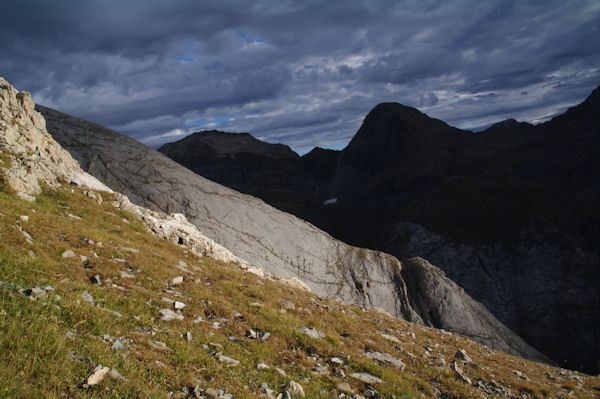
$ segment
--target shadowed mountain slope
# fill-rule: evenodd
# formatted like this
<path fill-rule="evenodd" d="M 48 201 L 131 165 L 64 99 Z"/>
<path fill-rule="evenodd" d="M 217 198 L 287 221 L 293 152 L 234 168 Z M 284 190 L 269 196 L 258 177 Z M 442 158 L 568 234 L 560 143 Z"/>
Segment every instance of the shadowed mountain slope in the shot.
<path fill-rule="evenodd" d="M 500 122 L 479 133 L 454 128 L 413 108 L 394 103 L 380 104 L 371 111 L 348 146 L 320 166 L 319 193 L 294 203 L 298 198 L 290 193 L 284 209 L 275 196 L 253 188 L 256 182 L 251 178 L 245 181 L 246 192 L 260 197 L 271 204 L 304 218 L 337 238 L 354 245 L 386 251 L 399 257 L 422 256 L 440 267 L 472 296 L 483 303 L 501 320 L 562 365 L 594 372 L 600 355 L 600 263 L 599 259 L 600 233 L 600 89 L 596 89 L 586 101 L 550 121 L 537 126 L 513 120 Z M 305 169 L 292 168 L 302 177 L 311 166 L 310 158 L 305 156 Z M 282 191 L 295 191 L 283 181 Z M 196 168 L 199 174 L 207 173 L 205 168 Z M 325 206 L 322 201 L 336 198 Z M 236 168 L 231 162 L 224 168 Z M 176 157 L 185 166 L 190 166 Z"/>

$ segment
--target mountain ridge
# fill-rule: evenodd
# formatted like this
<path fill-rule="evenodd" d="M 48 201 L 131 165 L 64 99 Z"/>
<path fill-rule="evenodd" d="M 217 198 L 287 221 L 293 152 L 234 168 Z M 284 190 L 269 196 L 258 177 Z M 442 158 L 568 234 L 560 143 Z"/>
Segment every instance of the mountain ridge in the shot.
<path fill-rule="evenodd" d="M 307 220 L 350 244 L 386 251 L 399 257 L 420 256 L 430 259 L 504 321 L 533 342 L 537 342 L 556 360 L 569 367 L 595 370 L 600 351 L 599 296 L 594 286 L 600 282 L 598 274 L 600 238 L 600 185 L 595 171 L 600 170 L 599 87 L 585 101 L 547 122 L 536 125 L 511 120 L 500 122 L 479 133 L 461 130 L 429 117 L 415 109 L 391 102 L 378 105 L 368 115 L 350 144 L 321 167 L 322 180 L 319 189 L 301 197 L 284 184 L 280 191 L 291 192 L 283 205 L 276 192 L 260 191 L 251 179 L 245 182 L 245 192 L 261 197 L 267 202 Z M 537 314 L 547 314 L 536 327 L 527 322 Z M 569 322 L 564 324 L 560 309 L 569 309 Z M 487 282 L 481 288 L 478 279 Z"/>

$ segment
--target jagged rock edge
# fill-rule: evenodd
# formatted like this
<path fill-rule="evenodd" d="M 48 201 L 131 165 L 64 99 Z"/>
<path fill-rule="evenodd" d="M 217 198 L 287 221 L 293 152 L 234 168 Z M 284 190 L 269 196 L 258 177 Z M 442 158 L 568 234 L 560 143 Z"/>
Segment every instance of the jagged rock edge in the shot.
<path fill-rule="evenodd" d="M 72 157 L 70 153 L 60 146 L 47 131 L 45 118 L 34 109 L 35 105 L 29 92 L 23 91 L 19 92 L 0 76 L 0 98 L 7 104 L 0 108 L 1 116 L 10 117 L 14 124 L 5 123 L 5 118 L 0 119 L 0 150 L 8 157 L 9 165 L 0 167 L 3 181 L 15 191 L 30 196 L 34 196 L 41 193 L 43 184 L 56 190 L 62 181 L 85 189 L 115 193 L 116 199 L 111 203 L 115 208 L 128 211 L 136 215 L 155 236 L 184 246 L 198 256 L 205 256 L 221 262 L 235 264 L 245 271 L 259 277 L 282 282 L 293 287 L 310 291 L 309 287 L 297 277 L 283 278 L 253 265 L 235 255 L 227 249 L 204 235 L 181 214 L 168 215 L 162 212 L 152 210 L 133 204 L 128 197 L 111 189 L 95 177 L 82 170 L 77 160 Z"/>

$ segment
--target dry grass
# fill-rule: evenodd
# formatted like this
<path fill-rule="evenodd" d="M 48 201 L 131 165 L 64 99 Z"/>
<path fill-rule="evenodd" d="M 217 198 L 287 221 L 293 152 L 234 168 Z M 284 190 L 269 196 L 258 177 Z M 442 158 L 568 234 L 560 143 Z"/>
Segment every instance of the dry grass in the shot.
<path fill-rule="evenodd" d="M 105 201 L 100 206 L 76 189 L 64 188 L 39 195 L 33 204 L 22 201 L 3 189 L 0 193 L 0 280 L 6 284 L 0 290 L 0 397 L 22 398 L 39 397 L 124 397 L 165 398 L 169 392 L 188 386 L 221 388 L 239 398 L 257 397 L 263 381 L 277 391 L 290 380 L 300 382 L 309 398 L 338 397 L 336 386 L 342 378 L 316 375 L 311 370 L 318 363 L 325 365 L 329 357 L 346 357 L 344 373 L 367 372 L 385 381 L 374 386 L 382 397 L 435 397 L 442 394 L 451 398 L 480 397 L 482 389 L 462 382 L 448 366 L 458 348 L 464 348 L 476 364 L 462 365 L 464 372 L 473 382 L 494 380 L 514 393 L 543 398 L 573 391 L 576 397 L 595 397 L 600 379 L 581 375 L 582 383 L 560 374 L 560 370 L 530 362 L 482 347 L 462 337 L 446 334 L 290 288 L 277 282 L 258 279 L 234 266 L 195 256 L 183 247 L 154 238 L 133 215 L 115 210 L 109 203 L 109 194 L 103 193 Z M 106 378 L 96 386 L 83 388 L 82 384 L 98 363 L 116 369 L 124 376 L 123 380 Z M 404 372 L 391 365 L 379 365 L 365 357 L 366 350 L 390 353 L 407 364 Z M 182 321 L 160 321 L 159 309 L 173 307 L 162 298 L 176 299 L 185 303 Z M 48 285 L 54 288 L 45 299 L 33 300 L 18 290 Z M 241 362 L 237 367 L 227 367 L 215 358 L 213 348 Z M 124 349 L 115 353 L 103 335 L 129 340 Z M 326 333 L 325 339 L 312 339 L 298 331 L 305 326 L 315 328 Z M 271 333 L 265 342 L 245 338 L 248 329 Z M 350 378 L 346 378 L 357 394 L 364 390 L 365 384 Z M 90 292 L 98 305 L 93 306 L 81 298 L 82 291 Z M 175 276 L 185 276 L 184 284 L 172 287 L 168 284 Z M 183 260 L 193 273 L 185 273 L 175 266 Z M 445 357 L 446 367 L 435 367 L 433 358 Z M 33 236 L 33 242 L 29 244 L 16 225 Z M 77 255 L 65 260 L 61 254 L 69 248 Z M 296 309 L 286 310 L 281 299 L 294 303 Z M 532 381 L 524 381 L 512 371 L 522 371 Z M 267 363 L 271 370 L 256 370 L 259 362 Z M 392 334 L 400 343 L 383 338 L 380 333 Z M 213 328 L 212 322 L 228 319 L 219 329 Z M 89 278 L 100 275 L 102 285 L 93 284 Z M 194 338 L 189 343 L 181 336 L 189 331 Z M 169 349 L 159 349 L 153 341 L 163 342 Z M 546 377 L 548 371 L 557 379 L 553 382 Z M 29 221 L 21 221 L 20 215 L 29 215 Z M 205 321 L 193 323 L 198 315 Z M 83 262 L 79 255 L 87 256 L 88 262 Z M 285 377 L 274 369 L 283 369 Z"/>

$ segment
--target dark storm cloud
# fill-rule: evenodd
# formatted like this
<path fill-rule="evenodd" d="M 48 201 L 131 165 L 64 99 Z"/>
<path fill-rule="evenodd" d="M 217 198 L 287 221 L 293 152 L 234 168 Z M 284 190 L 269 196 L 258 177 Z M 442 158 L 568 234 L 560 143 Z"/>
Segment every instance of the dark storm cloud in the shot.
<path fill-rule="evenodd" d="M 266 140 L 283 142 L 303 152 L 315 145 L 340 148 L 350 140 L 368 111 L 379 102 L 395 101 L 410 105 L 459 127 L 476 128 L 510 117 L 537 123 L 584 99 L 600 81 L 600 3 L 593 1 L 384 1 L 200 1 L 73 1 L 19 1 L 5 1 L 0 19 L 0 73 L 19 89 L 31 91 L 36 101 L 59 110 L 101 123 L 155 146 L 204 128 L 248 132 Z"/>

